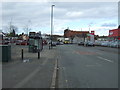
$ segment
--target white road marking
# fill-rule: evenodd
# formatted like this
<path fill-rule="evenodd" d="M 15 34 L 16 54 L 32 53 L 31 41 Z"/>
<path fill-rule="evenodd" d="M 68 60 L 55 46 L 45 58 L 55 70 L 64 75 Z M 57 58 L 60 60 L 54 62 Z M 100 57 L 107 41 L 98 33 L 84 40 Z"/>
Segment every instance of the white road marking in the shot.
<path fill-rule="evenodd" d="M 113 63 L 113 61 L 99 56 L 97 56 L 98 58 L 109 62 Z"/>
<path fill-rule="evenodd" d="M 100 67 L 102 65 L 98 63 L 93 64 L 85 65 L 87 67 Z"/>
<path fill-rule="evenodd" d="M 55 62 L 54 70 L 53 74 L 52 81 L 50 88 L 55 88 L 56 84 L 57 71 L 58 61 L 57 59 Z"/>

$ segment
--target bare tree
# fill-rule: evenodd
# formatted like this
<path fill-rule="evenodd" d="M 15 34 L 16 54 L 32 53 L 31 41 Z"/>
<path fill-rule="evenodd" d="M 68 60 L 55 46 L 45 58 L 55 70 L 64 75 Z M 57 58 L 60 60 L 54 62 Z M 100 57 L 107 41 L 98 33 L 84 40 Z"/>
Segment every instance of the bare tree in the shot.
<path fill-rule="evenodd" d="M 12 19 L 11 17 L 11 21 L 7 24 L 9 25 L 4 26 L 4 30 L 5 29 L 7 33 L 17 32 L 18 31 L 18 27 L 13 24 Z"/>
<path fill-rule="evenodd" d="M 11 25 L 10 28 L 10 32 L 17 32 L 18 30 L 17 26 L 13 25 Z"/>
<path fill-rule="evenodd" d="M 28 22 L 24 27 L 23 29 L 26 33 L 28 35 L 31 29 L 30 25 L 31 27 L 31 20 L 28 20 Z"/>
<path fill-rule="evenodd" d="M 16 36 L 16 32 L 18 31 L 18 27 L 14 25 L 13 26 L 12 20 L 11 18 L 11 20 L 6 27 L 5 25 L 4 28 L 7 33 L 8 33 L 7 36 L 12 37 Z"/>

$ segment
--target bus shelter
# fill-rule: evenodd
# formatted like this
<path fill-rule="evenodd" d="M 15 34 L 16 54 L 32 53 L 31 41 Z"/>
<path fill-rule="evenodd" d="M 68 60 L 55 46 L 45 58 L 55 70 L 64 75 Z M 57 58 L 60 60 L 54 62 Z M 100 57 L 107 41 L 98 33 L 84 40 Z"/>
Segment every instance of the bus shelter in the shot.
<path fill-rule="evenodd" d="M 38 52 L 42 51 L 43 47 L 42 39 L 41 34 L 33 32 L 30 32 L 29 35 L 29 52 L 37 53 Z"/>

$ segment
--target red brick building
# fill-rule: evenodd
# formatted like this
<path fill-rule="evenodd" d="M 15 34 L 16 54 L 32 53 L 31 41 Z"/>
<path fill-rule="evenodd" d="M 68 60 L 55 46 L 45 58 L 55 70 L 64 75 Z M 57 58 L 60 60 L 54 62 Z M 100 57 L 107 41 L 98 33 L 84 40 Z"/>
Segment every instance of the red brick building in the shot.
<path fill-rule="evenodd" d="M 86 37 L 89 32 L 90 31 L 75 31 L 67 29 L 65 30 L 64 31 L 64 37 L 67 38 L 74 37 L 76 35 L 83 37 Z"/>

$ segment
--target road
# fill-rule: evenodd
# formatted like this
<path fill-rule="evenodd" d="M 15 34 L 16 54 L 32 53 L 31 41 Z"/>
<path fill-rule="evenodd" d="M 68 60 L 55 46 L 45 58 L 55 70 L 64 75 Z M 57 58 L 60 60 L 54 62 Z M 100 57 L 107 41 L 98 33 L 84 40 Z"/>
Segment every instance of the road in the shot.
<path fill-rule="evenodd" d="M 117 88 L 118 86 L 118 56 L 117 49 L 113 48 L 101 47 L 88 47 L 73 45 L 59 45 L 61 46 L 57 46 L 58 54 L 59 54 L 58 57 L 59 70 L 58 75 L 58 87 L 61 88 Z"/>

